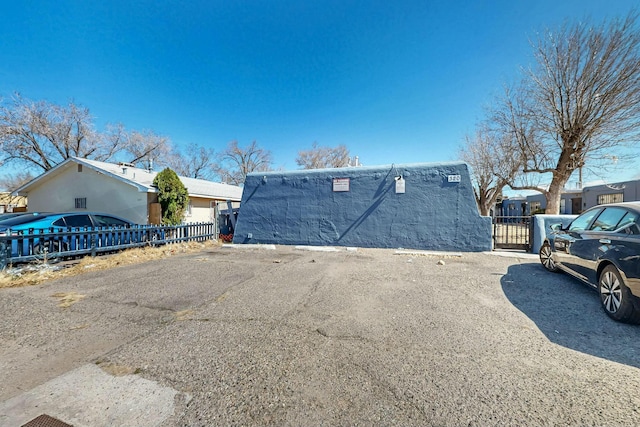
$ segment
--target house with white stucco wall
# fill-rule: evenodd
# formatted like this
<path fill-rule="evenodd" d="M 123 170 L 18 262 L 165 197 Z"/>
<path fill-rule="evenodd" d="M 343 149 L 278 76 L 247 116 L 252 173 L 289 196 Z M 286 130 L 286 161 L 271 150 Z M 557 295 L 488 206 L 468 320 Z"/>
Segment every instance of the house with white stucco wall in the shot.
<path fill-rule="evenodd" d="M 70 157 L 54 167 L 13 192 L 14 195 L 28 196 L 28 212 L 49 212 L 98 211 L 119 216 L 139 224 L 157 223 L 158 189 L 152 185 L 157 172 L 139 168 L 123 163 L 116 164 L 74 157 Z M 179 177 L 189 194 L 189 206 L 184 218 L 184 223 L 211 222 L 215 219 L 217 205 L 222 202 L 240 202 L 242 195 L 242 187 L 187 177 Z"/>

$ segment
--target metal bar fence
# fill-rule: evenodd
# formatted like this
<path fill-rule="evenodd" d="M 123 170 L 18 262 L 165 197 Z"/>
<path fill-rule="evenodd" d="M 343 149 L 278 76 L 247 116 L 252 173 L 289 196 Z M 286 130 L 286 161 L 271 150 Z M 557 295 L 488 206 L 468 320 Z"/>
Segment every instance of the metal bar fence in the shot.
<path fill-rule="evenodd" d="M 523 249 L 529 252 L 531 245 L 531 232 L 532 222 L 530 216 L 497 216 L 493 218 L 493 232 L 494 248 L 509 249 Z"/>
<path fill-rule="evenodd" d="M 127 228 L 77 228 L 65 229 L 59 228 L 44 230 L 34 230 L 15 232 L 8 230 L 4 235 L 0 235 L 0 270 L 4 270 L 9 265 L 28 262 L 89 255 L 96 256 L 101 253 L 118 251 L 131 248 L 145 246 L 155 246 L 181 242 L 214 240 L 218 239 L 218 230 L 215 223 L 194 223 L 174 226 L 143 226 Z"/>

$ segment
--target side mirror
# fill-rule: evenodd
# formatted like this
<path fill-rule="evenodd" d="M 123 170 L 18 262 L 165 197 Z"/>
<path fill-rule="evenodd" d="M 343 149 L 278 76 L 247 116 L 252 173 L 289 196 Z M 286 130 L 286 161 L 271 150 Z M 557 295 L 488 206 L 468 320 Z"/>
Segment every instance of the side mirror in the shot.
<path fill-rule="evenodd" d="M 550 229 L 555 232 L 563 230 L 562 223 L 556 223 L 558 224 L 554 224 L 550 225 Z"/>

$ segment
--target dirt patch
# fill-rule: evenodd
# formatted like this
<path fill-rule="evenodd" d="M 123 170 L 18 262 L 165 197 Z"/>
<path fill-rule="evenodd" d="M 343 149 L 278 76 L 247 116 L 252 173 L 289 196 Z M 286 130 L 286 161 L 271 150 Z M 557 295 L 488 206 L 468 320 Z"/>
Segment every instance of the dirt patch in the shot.
<path fill-rule="evenodd" d="M 99 271 L 125 265 L 137 264 L 185 253 L 197 252 L 209 248 L 220 247 L 220 242 L 210 240 L 203 242 L 187 242 L 154 247 L 147 247 L 130 249 L 115 254 L 111 254 L 98 257 L 88 257 L 78 260 L 67 261 L 57 264 L 40 263 L 27 265 L 23 268 L 15 268 L 0 272 L 0 288 L 19 287 L 37 285 L 50 280 L 79 275 L 89 271 Z"/>
<path fill-rule="evenodd" d="M 177 321 L 190 320 L 192 315 L 196 312 L 192 311 L 194 310 L 189 309 L 185 310 L 179 311 L 175 313 L 175 318 Z"/>
<path fill-rule="evenodd" d="M 60 301 L 58 306 L 62 308 L 67 308 L 85 298 L 87 296 L 79 294 L 76 292 L 61 292 L 50 295 L 54 298 L 56 298 Z"/>
<path fill-rule="evenodd" d="M 97 361 L 96 364 L 105 372 L 113 376 L 119 377 L 122 376 L 137 374 L 140 372 L 140 369 L 129 366 L 116 364 L 111 362 L 105 361 Z"/>

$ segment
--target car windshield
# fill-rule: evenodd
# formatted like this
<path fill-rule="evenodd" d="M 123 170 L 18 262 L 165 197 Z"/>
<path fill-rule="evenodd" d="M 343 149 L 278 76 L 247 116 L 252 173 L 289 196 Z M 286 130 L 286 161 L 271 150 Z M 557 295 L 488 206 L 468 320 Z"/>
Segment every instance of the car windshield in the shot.
<path fill-rule="evenodd" d="M 12 226 L 21 225 L 33 221 L 45 218 L 49 216 L 49 215 L 36 214 L 35 213 L 31 214 L 27 214 L 21 215 L 6 219 L 7 220 L 0 221 L 0 225 L 4 228 L 11 228 Z"/>
<path fill-rule="evenodd" d="M 25 214 L 22 212 L 19 213 L 8 213 L 0 214 L 0 221 L 8 219 L 17 216 Z"/>

